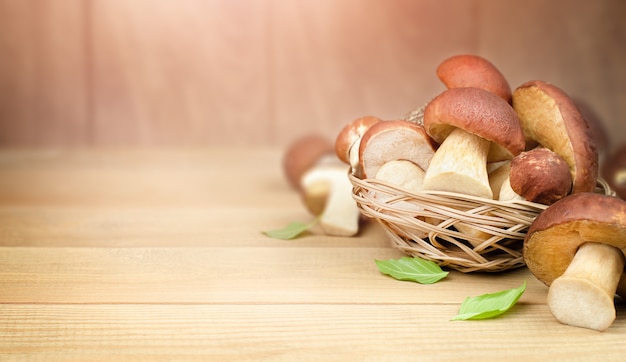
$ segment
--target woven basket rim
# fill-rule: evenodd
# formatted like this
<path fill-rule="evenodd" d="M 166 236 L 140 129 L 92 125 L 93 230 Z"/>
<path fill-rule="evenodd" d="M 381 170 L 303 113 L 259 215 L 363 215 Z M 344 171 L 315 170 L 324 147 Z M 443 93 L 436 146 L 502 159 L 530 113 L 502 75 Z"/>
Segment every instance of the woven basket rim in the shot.
<path fill-rule="evenodd" d="M 406 254 L 435 262 L 439 265 L 464 272 L 495 272 L 518 268 L 525 265 L 521 251 L 525 232 L 537 215 L 550 206 L 523 200 L 503 201 L 445 191 L 426 191 L 412 192 L 385 181 L 374 179 L 360 179 L 349 171 L 349 178 L 353 186 L 353 198 L 364 215 L 375 220 L 382 225 L 388 238 L 395 246 Z M 610 187 L 602 178 L 598 178 L 596 192 L 614 196 L 615 192 Z M 462 226 L 482 235 L 480 239 L 460 230 Z M 422 220 L 427 217 L 442 221 L 435 225 Z"/>

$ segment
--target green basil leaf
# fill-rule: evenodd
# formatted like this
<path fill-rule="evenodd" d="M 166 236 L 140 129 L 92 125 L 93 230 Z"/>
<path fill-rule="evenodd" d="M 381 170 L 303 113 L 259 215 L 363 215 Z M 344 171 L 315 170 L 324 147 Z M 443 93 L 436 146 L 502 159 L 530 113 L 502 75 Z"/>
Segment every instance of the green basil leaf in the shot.
<path fill-rule="evenodd" d="M 510 309 L 519 299 L 526 289 L 526 280 L 520 287 L 516 288 L 474 297 L 469 297 L 465 299 L 460 308 L 459 314 L 451 320 L 479 320 L 492 318 L 501 315 Z"/>
<path fill-rule="evenodd" d="M 398 280 L 411 281 L 417 282 L 423 284 L 433 284 L 446 277 L 449 273 L 442 270 L 439 265 L 431 261 L 426 260 L 414 257 L 403 257 L 399 259 L 381 260 L 375 260 L 378 267 L 379 271 Z"/>
<path fill-rule="evenodd" d="M 272 238 L 284 240 L 290 240 L 295 238 L 299 236 L 306 231 L 312 227 L 319 221 L 319 217 L 310 222 L 311 223 L 293 222 L 289 223 L 287 226 L 281 229 L 270 230 L 268 231 L 263 231 L 263 234 Z"/>

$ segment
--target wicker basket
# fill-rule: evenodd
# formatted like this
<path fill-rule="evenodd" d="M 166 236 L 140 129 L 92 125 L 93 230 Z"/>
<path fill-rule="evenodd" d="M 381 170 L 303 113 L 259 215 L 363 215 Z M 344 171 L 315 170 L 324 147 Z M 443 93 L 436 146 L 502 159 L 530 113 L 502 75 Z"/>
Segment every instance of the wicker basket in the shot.
<path fill-rule="evenodd" d="M 548 206 L 525 201 L 515 201 L 505 202 L 449 192 L 427 191 L 412 193 L 385 182 L 373 179 L 359 179 L 350 173 L 349 177 L 353 185 L 353 197 L 356 201 L 362 214 L 379 222 L 382 226 L 392 244 L 408 255 L 433 261 L 441 266 L 465 272 L 497 272 L 524 266 L 522 247 L 526 231 L 537 215 Z M 614 194 L 604 180 L 599 180 L 597 192 L 607 194 Z"/>
<path fill-rule="evenodd" d="M 433 261 L 441 266 L 465 272 L 497 272 L 525 266 L 522 254 L 522 248 L 527 229 L 539 213 L 549 206 L 525 201 L 515 201 L 505 202 L 449 192 L 435 191 L 425 191 L 418 193 L 412 193 L 391 184 L 374 179 L 361 179 L 350 173 L 349 177 L 353 185 L 353 197 L 356 201 L 362 214 L 377 221 L 381 224 L 392 244 L 408 255 Z M 423 106 L 408 114 L 405 119 L 422 125 Z M 607 183 L 599 178 L 596 192 L 615 195 Z"/>

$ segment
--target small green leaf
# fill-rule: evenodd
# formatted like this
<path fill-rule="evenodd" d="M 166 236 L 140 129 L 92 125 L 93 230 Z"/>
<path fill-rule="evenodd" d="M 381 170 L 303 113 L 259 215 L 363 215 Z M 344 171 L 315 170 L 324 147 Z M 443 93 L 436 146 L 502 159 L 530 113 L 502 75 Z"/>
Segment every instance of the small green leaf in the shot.
<path fill-rule="evenodd" d="M 460 308 L 459 314 L 451 320 L 479 320 L 492 318 L 501 315 L 510 309 L 519 299 L 526 289 L 526 280 L 520 287 L 516 288 L 474 297 L 469 297 L 465 299 Z"/>
<path fill-rule="evenodd" d="M 320 218 L 319 217 L 308 223 L 296 222 L 292 222 L 288 224 L 285 228 L 266 231 L 262 233 L 272 238 L 284 240 L 290 240 L 295 238 L 299 236 L 306 231 L 312 227 L 318 222 Z"/>
<path fill-rule="evenodd" d="M 393 259 L 381 261 L 379 260 L 375 260 L 378 267 L 379 271 L 394 278 L 399 280 L 412 281 L 424 284 L 433 284 L 444 278 L 448 275 L 448 272 L 443 271 L 440 266 L 433 262 L 415 257 L 403 257 L 399 259 Z"/>

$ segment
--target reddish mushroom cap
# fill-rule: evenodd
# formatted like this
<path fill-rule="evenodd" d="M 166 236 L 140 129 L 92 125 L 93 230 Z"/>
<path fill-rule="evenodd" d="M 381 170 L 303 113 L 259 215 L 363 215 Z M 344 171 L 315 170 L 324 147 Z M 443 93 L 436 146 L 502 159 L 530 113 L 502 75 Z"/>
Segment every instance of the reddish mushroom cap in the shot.
<path fill-rule="evenodd" d="M 436 71 L 438 78 L 445 84 L 447 88 L 474 87 L 483 89 L 497 95 L 509 103 L 511 102 L 511 88 L 508 82 L 501 72 L 489 61 L 479 56 L 473 55 L 465 54 L 451 57 L 443 61 L 438 67 Z"/>
<path fill-rule="evenodd" d="M 304 174 L 312 167 L 324 156 L 334 153 L 334 146 L 330 140 L 320 135 L 308 135 L 298 139 L 288 146 L 283 158 L 283 169 L 286 177 L 291 187 L 297 190 L 301 188 L 300 182 Z"/>
<path fill-rule="evenodd" d="M 537 148 L 530 151 L 523 152 L 511 160 L 510 169 L 510 185 L 513 191 L 528 201 L 540 203 L 546 205 L 550 205 L 568 195 L 572 186 L 572 180 L 568 165 L 562 158 L 555 153 L 545 148 Z"/>
<path fill-rule="evenodd" d="M 337 137 L 335 143 L 335 152 L 340 160 L 345 163 L 350 164 L 350 151 L 352 147 L 365 133 L 372 125 L 382 121 L 381 119 L 373 116 L 366 116 L 354 120 L 346 125 L 340 132 Z"/>
<path fill-rule="evenodd" d="M 523 132 L 516 112 L 506 101 L 492 93 L 479 88 L 469 87 L 467 88 L 455 88 L 444 91 L 428 104 L 424 112 L 424 126 L 428 134 L 438 143 L 442 143 L 454 128 L 460 128 L 492 142 L 489 158 L 490 162 L 500 161 L 514 157 L 525 150 L 525 141 Z"/>

